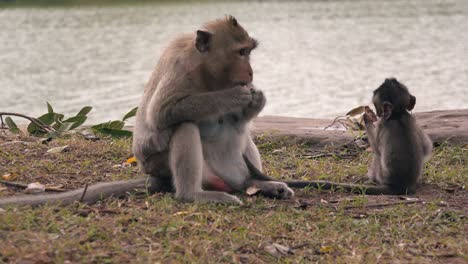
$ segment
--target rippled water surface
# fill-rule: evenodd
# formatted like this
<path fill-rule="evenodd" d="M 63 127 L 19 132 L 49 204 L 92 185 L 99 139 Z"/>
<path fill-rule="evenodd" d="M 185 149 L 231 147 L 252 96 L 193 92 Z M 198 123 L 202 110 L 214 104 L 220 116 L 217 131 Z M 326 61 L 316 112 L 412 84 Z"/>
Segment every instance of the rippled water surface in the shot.
<path fill-rule="evenodd" d="M 36 116 L 46 111 L 45 101 L 49 101 L 58 112 L 72 113 L 87 105 L 95 106 L 90 114 L 91 122 L 120 118 L 128 110 L 137 105 L 146 82 L 164 46 L 177 34 L 194 31 L 203 22 L 229 14 L 235 15 L 243 26 L 262 43 L 252 55 L 255 84 L 266 93 L 268 102 L 262 114 L 308 117 L 332 117 L 344 113 L 352 107 L 370 102 L 371 93 L 387 76 L 394 76 L 406 84 L 417 98 L 416 111 L 468 108 L 468 0 L 375 1 L 254 2 L 182 4 L 155 4 L 94 7 L 0 8 L 0 111 L 13 111 Z"/>

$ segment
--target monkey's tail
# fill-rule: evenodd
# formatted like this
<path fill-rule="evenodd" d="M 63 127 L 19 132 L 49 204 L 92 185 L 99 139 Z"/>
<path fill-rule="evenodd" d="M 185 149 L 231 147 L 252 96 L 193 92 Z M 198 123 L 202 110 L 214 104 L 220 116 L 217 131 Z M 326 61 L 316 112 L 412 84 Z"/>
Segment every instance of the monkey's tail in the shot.
<path fill-rule="evenodd" d="M 379 195 L 380 194 L 401 194 L 386 186 L 376 186 L 364 185 L 352 184 L 340 183 L 325 181 L 317 180 L 315 181 L 282 181 L 290 187 L 295 188 L 313 188 L 325 190 L 343 190 L 347 192 L 359 194 Z M 258 180 L 269 181 L 278 181 L 261 172 L 258 168 L 255 167 L 245 155 L 243 155 L 244 160 L 253 178 Z"/>
<path fill-rule="evenodd" d="M 376 195 L 385 194 L 389 195 L 390 194 L 400 194 L 392 189 L 386 186 L 380 185 L 374 186 L 370 185 L 366 185 L 352 184 L 331 182 L 329 181 L 316 180 L 314 181 L 284 181 L 288 186 L 294 188 L 313 188 L 325 190 L 343 190 L 350 193 L 361 194 Z"/>
<path fill-rule="evenodd" d="M 264 181 L 274 181 L 276 180 L 271 177 L 266 175 L 262 172 L 250 162 L 246 155 L 243 155 L 243 158 L 252 177 L 257 180 Z"/>
<path fill-rule="evenodd" d="M 62 205 L 66 205 L 71 204 L 77 201 L 88 204 L 92 204 L 98 201 L 111 196 L 119 196 L 129 192 L 131 192 L 138 188 L 148 188 L 147 183 L 148 179 L 145 177 L 132 180 L 108 182 L 99 183 L 82 188 L 61 193 L 53 194 L 27 195 L 21 195 L 0 199 L 0 208 L 15 205 L 27 205 L 36 206 L 50 203 L 54 203 Z"/>

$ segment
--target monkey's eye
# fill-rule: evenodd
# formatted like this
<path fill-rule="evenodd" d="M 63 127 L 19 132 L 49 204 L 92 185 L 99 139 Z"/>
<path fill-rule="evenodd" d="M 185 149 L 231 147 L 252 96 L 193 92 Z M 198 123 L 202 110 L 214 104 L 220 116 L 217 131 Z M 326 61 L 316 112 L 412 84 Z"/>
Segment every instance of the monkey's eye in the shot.
<path fill-rule="evenodd" d="M 239 50 L 239 55 L 244 56 L 249 56 L 250 54 L 250 49 L 246 48 L 243 48 Z"/>

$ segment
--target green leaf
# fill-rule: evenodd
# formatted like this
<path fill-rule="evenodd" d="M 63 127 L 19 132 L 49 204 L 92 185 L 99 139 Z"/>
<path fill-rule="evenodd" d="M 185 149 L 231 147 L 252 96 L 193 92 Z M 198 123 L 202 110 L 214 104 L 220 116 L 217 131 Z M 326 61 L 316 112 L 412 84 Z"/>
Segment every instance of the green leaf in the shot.
<path fill-rule="evenodd" d="M 55 114 L 54 117 L 54 121 L 58 123 L 61 123 L 64 117 L 64 116 L 63 114 L 53 113 Z"/>
<path fill-rule="evenodd" d="M 58 128 L 57 130 L 61 132 L 64 132 L 69 131 L 74 124 L 73 122 L 63 122 Z"/>
<path fill-rule="evenodd" d="M 92 107 L 90 106 L 86 106 L 82 108 L 77 115 L 78 117 L 78 115 L 82 115 L 86 116 L 92 109 Z"/>
<path fill-rule="evenodd" d="M 130 118 L 135 116 L 137 111 L 138 107 L 135 107 L 126 114 L 125 115 L 122 120 L 123 121 L 125 121 Z"/>
<path fill-rule="evenodd" d="M 11 117 L 7 117 L 6 116 L 5 121 L 8 126 L 10 131 L 15 134 L 19 134 L 20 132 L 20 130 L 12 119 Z"/>
<path fill-rule="evenodd" d="M 97 132 L 109 135 L 115 138 L 127 138 L 132 137 L 133 133 L 130 131 L 118 129 L 106 128 L 102 128 L 98 130 L 97 131 Z"/>
<path fill-rule="evenodd" d="M 98 130 L 106 128 L 111 129 L 115 129 L 119 130 L 122 129 L 125 123 L 124 122 L 119 120 L 114 120 L 116 121 L 111 121 L 104 123 L 98 124 L 91 127 L 93 129 Z"/>
<path fill-rule="evenodd" d="M 54 111 L 52 107 L 49 102 L 46 102 L 48 110 L 48 113 L 53 113 Z"/>
<path fill-rule="evenodd" d="M 50 124 L 54 123 L 55 115 L 57 114 L 53 113 L 47 113 L 37 118 L 37 119 L 41 121 L 45 124 L 48 125 L 52 125 Z M 28 133 L 34 135 L 41 135 L 45 134 L 45 131 L 44 131 L 37 126 L 36 124 L 32 123 L 30 123 L 27 128 Z"/>
<path fill-rule="evenodd" d="M 79 114 L 77 116 L 69 118 L 63 121 L 64 123 L 66 122 L 70 122 L 74 124 L 70 127 L 70 130 L 74 129 L 80 126 L 87 120 L 87 116 Z"/>
<path fill-rule="evenodd" d="M 65 115 L 61 114 L 54 113 L 54 122 L 55 122 L 52 126 L 54 127 L 52 128 L 59 129 L 62 124 L 63 124 L 63 120 L 64 116 Z"/>
<path fill-rule="evenodd" d="M 96 130 L 97 130 L 97 131 L 106 127 L 108 127 L 108 123 L 102 123 L 98 124 L 91 126 L 91 129 Z M 109 122 L 110 124 L 110 121 Z"/>
<path fill-rule="evenodd" d="M 125 124 L 123 121 L 116 120 L 111 122 L 110 121 L 109 128 L 114 129 L 115 129 L 119 130 L 123 128 Z"/>
<path fill-rule="evenodd" d="M 54 123 L 55 117 L 57 114 L 53 113 L 48 113 L 46 114 L 45 114 L 37 118 L 37 119 L 41 121 L 45 124 L 48 125 L 52 125 L 50 124 Z"/>

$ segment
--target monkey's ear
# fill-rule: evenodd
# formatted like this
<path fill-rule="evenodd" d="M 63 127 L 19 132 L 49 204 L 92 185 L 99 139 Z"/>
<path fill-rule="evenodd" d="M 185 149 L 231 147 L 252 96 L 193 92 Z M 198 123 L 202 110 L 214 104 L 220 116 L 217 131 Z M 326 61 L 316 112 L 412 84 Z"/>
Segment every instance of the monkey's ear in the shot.
<path fill-rule="evenodd" d="M 196 49 L 200 52 L 206 52 L 209 50 L 210 42 L 212 37 L 212 33 L 208 32 L 209 31 L 197 30 L 196 43 L 195 42 Z"/>
<path fill-rule="evenodd" d="M 393 105 L 389 102 L 385 101 L 382 106 L 383 118 L 386 120 L 390 118 L 393 110 Z"/>
<path fill-rule="evenodd" d="M 232 25 L 236 27 L 237 25 L 238 27 L 238 23 L 235 17 L 231 15 L 230 16 L 229 14 L 228 19 L 231 23 Z"/>
<path fill-rule="evenodd" d="M 410 95 L 410 98 L 409 103 L 407 107 L 407 110 L 410 111 L 413 109 L 416 103 L 416 97 L 412 95 Z"/>

